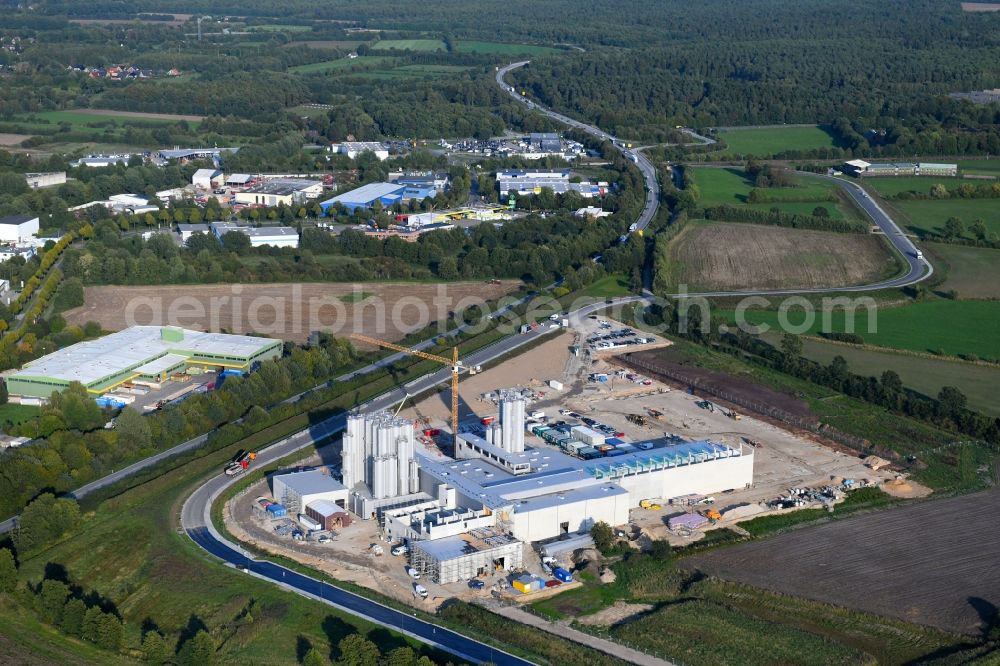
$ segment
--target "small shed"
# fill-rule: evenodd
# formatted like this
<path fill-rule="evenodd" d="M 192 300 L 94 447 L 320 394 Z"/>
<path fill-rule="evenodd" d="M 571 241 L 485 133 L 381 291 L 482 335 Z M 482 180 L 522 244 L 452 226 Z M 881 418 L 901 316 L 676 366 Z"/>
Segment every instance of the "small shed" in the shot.
<path fill-rule="evenodd" d="M 318 500 L 309 503 L 305 509 L 305 514 L 319 523 L 324 530 L 330 530 L 336 528 L 344 528 L 350 525 L 352 521 L 348 513 L 334 502 L 327 500 Z"/>

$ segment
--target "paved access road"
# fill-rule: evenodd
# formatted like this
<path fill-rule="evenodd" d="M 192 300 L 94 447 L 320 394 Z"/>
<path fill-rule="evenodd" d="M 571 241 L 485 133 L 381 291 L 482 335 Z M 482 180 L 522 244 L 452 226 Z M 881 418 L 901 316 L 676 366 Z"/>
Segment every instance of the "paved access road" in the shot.
<path fill-rule="evenodd" d="M 858 184 L 824 175 L 803 173 L 807 175 L 832 180 L 845 190 L 872 219 L 902 256 L 907 264 L 907 272 L 901 276 L 871 284 L 840 287 L 805 289 L 696 292 L 671 295 L 677 298 L 706 297 L 786 295 L 813 293 L 863 292 L 912 285 L 933 275 L 933 267 L 925 258 L 917 256 L 917 249 L 885 211 Z M 646 182 L 647 194 L 645 207 L 635 226 L 636 230 L 644 229 L 653 219 L 658 208 L 659 188 L 655 168 L 639 150 L 627 150 L 619 140 L 596 127 L 588 125 L 546 108 L 522 95 L 505 81 L 506 73 L 526 65 L 531 61 L 520 61 L 498 68 L 496 75 L 496 82 L 515 99 L 558 121 L 586 132 L 602 140 L 615 141 L 615 146 L 627 156 L 634 159 Z M 708 141 L 712 140 L 687 130 L 692 137 Z"/>
<path fill-rule="evenodd" d="M 531 663 L 517 657 L 372 601 L 364 597 L 335 587 L 269 562 L 254 560 L 237 544 L 227 539 L 216 530 L 211 520 L 211 505 L 226 488 L 238 481 L 240 477 L 228 477 L 220 472 L 199 488 L 182 504 L 181 526 L 192 540 L 208 552 L 235 567 L 246 570 L 248 574 L 268 580 L 389 628 L 406 633 L 420 640 L 474 662 L 488 661 L 501 665 Z M 341 414 L 316 423 L 312 426 L 258 452 L 254 467 L 266 465 L 342 432 L 346 425 L 346 415 Z M 450 381 L 451 372 L 448 367 L 389 391 L 357 408 L 366 411 L 385 409 L 397 404 L 409 394 L 414 395 L 433 389 L 437 385 Z M 501 357 L 543 337 L 554 330 L 543 325 L 529 333 L 512 335 L 463 358 L 463 364 L 467 367 L 484 364 Z M 576 320 L 609 306 L 605 301 L 578 309 L 567 316 Z M 642 300 L 638 295 L 614 300 L 614 306 Z"/>
<path fill-rule="evenodd" d="M 929 278 L 934 272 L 933 266 L 922 256 L 917 257 L 918 249 L 897 224 L 884 210 L 860 185 L 844 179 L 825 175 L 806 172 L 795 172 L 802 175 L 831 181 L 841 188 L 864 210 L 906 262 L 907 268 L 905 273 L 897 277 L 869 284 L 840 287 L 776 290 L 754 290 L 719 292 L 702 292 L 679 295 L 685 297 L 759 296 L 819 293 L 856 293 L 908 286 Z"/>
<path fill-rule="evenodd" d="M 498 68 L 496 75 L 496 81 L 511 97 L 549 117 L 562 123 L 583 131 L 600 140 L 612 141 L 617 149 L 638 166 L 646 183 L 646 199 L 644 208 L 634 227 L 635 232 L 644 229 L 655 217 L 659 204 L 659 186 L 655 166 L 639 151 L 626 149 L 620 140 L 598 128 L 581 122 L 542 106 L 521 95 L 504 80 L 506 74 L 513 70 L 527 65 L 530 61 L 520 61 Z"/>

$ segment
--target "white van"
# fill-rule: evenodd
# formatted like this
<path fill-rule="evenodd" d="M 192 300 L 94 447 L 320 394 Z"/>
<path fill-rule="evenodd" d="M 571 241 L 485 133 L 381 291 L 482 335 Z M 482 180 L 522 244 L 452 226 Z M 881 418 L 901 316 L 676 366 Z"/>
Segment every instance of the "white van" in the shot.
<path fill-rule="evenodd" d="M 428 597 L 428 591 L 425 587 L 420 584 L 414 584 L 414 590 L 416 594 L 425 599 Z"/>
<path fill-rule="evenodd" d="M 405 544 L 400 544 L 393 547 L 390 552 L 394 556 L 400 556 L 408 553 L 408 546 Z"/>

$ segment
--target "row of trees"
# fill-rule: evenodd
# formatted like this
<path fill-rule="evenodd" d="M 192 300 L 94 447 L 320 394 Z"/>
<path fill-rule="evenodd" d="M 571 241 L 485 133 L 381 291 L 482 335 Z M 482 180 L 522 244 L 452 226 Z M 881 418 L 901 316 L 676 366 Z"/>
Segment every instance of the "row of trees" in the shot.
<path fill-rule="evenodd" d="M 955 387 L 944 387 L 935 399 L 905 388 L 896 372 L 886 371 L 879 379 L 851 373 L 844 357 L 837 356 L 826 366 L 802 357 L 802 342 L 796 335 L 786 334 L 778 347 L 744 331 L 736 333 L 719 333 L 720 325 L 727 322 L 703 319 L 699 308 L 690 309 L 684 322 L 679 309 L 669 302 L 651 307 L 647 313 L 649 323 L 665 323 L 679 335 L 736 354 L 749 361 L 832 389 L 858 399 L 884 407 L 892 412 L 915 418 L 969 437 L 986 441 L 994 445 L 1000 444 L 1000 419 L 986 416 L 968 409 L 966 397 Z"/>
<path fill-rule="evenodd" d="M 778 226 L 792 228 L 848 233 L 865 233 L 869 228 L 864 223 L 853 219 L 840 219 L 829 217 L 829 213 L 824 207 L 817 207 L 811 215 L 804 215 L 787 213 L 776 207 L 766 211 L 725 205 L 706 208 L 701 212 L 706 219 L 724 221 Z"/>
<path fill-rule="evenodd" d="M 261 408 L 317 385 L 340 373 L 353 362 L 354 352 L 347 340 L 330 338 L 318 346 L 308 348 L 290 347 L 288 354 L 279 360 L 262 363 L 260 370 L 245 378 L 228 378 L 220 390 L 190 397 L 177 407 L 168 408 L 145 417 L 130 408 L 123 410 L 116 420 L 114 429 L 103 428 L 112 415 L 98 408 L 82 384 L 74 384 L 67 390 L 53 395 L 49 404 L 43 407 L 39 417 L 8 428 L 11 434 L 35 438 L 30 446 L 8 449 L 0 455 L 0 514 L 9 515 L 16 513 L 44 489 L 63 492 L 99 477 L 128 461 L 135 460 L 227 424 L 218 441 L 228 444 L 290 414 L 295 406 L 269 411 Z M 232 423 L 252 412 L 254 418 L 242 425 Z"/>

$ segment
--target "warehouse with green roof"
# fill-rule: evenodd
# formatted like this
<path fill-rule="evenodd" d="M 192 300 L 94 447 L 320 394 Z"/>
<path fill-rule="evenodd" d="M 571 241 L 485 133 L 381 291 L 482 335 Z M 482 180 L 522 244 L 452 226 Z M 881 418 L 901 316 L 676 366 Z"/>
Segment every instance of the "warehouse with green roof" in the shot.
<path fill-rule="evenodd" d="M 12 396 L 47 398 L 53 393 L 66 389 L 73 382 L 81 382 L 91 394 L 100 395 L 133 380 L 160 382 L 191 367 L 240 370 L 249 371 L 257 362 L 281 357 L 283 344 L 281 340 L 219 333 L 208 333 L 172 327 L 135 326 L 92 341 L 80 342 L 25 364 L 23 368 L 6 376 L 7 391 Z"/>

